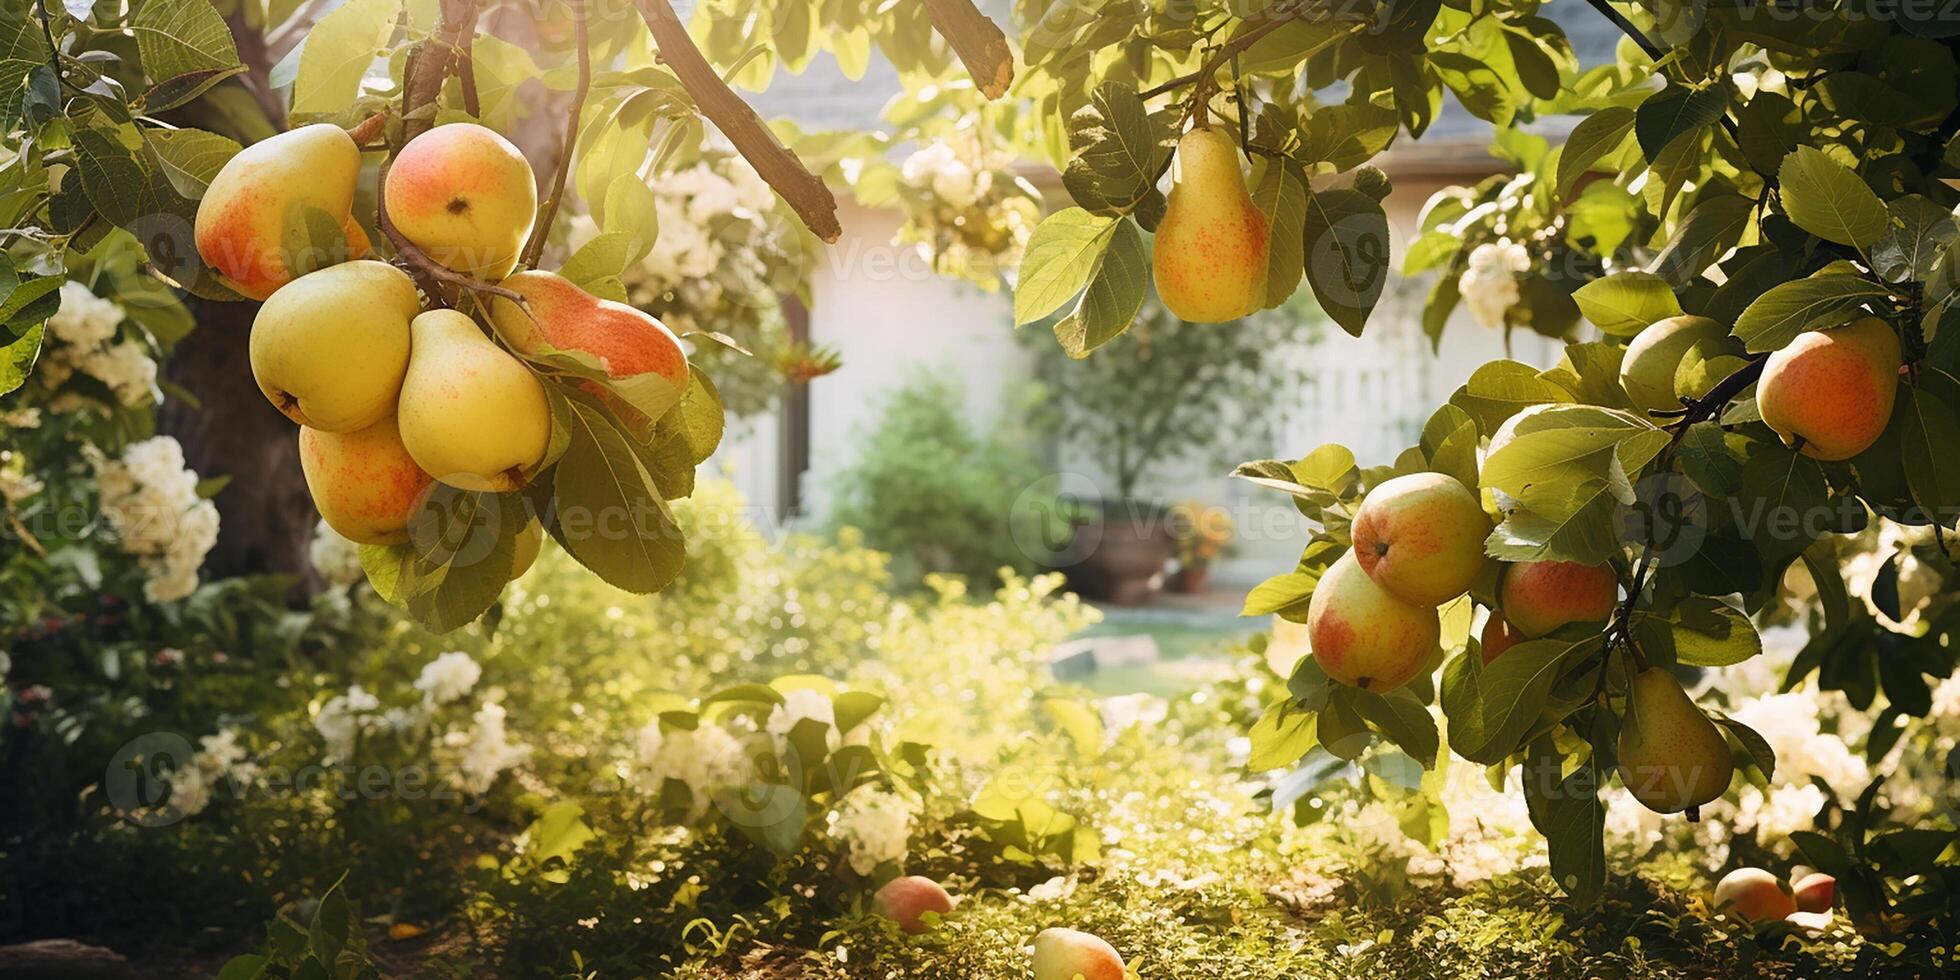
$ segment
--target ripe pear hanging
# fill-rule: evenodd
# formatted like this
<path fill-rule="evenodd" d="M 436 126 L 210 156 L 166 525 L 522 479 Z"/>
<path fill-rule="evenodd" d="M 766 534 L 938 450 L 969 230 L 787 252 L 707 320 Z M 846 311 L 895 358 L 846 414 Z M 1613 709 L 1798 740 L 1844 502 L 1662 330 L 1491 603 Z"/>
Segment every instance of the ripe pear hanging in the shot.
<path fill-rule="evenodd" d="M 441 482 L 462 490 L 505 492 L 524 486 L 524 471 L 537 464 L 547 452 L 552 416 L 542 383 L 524 364 L 490 340 L 471 318 L 454 310 L 440 309 L 423 313 L 411 323 L 412 341 L 410 359 L 400 394 L 399 427 L 402 441 L 417 464 Z"/>
<path fill-rule="evenodd" d="M 1182 320 L 1201 323 L 1224 322 L 1251 314 L 1265 306 L 1269 249 L 1269 223 L 1248 192 L 1235 142 L 1224 130 L 1203 126 L 1184 134 L 1177 147 L 1173 189 L 1155 236 L 1153 270 L 1158 294 L 1167 309 Z"/>
<path fill-rule="evenodd" d="M 1848 325 L 1826 330 L 1804 332 L 1768 358 L 1758 388 L 1757 404 L 1763 420 L 1789 445 L 1807 456 L 1827 461 L 1846 460 L 1861 453 L 1880 437 L 1889 423 L 1895 403 L 1902 354 L 1898 335 L 1886 321 L 1868 316 Z"/>
<path fill-rule="evenodd" d="M 1733 776 L 1733 764 L 1726 739 L 1712 721 L 1696 706 L 1669 670 L 1653 666 L 1635 675 L 1629 683 L 1628 704 L 1618 742 L 1619 768 L 1622 782 L 1639 802 L 1657 813 L 1673 813 L 1696 808 L 1717 799 L 1725 792 Z"/>

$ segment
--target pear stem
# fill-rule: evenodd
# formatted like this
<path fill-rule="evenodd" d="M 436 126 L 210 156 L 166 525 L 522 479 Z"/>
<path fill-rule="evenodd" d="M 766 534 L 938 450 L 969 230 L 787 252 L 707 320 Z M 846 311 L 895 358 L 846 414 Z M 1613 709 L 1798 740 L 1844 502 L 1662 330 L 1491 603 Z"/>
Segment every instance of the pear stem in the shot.
<path fill-rule="evenodd" d="M 431 127 L 433 112 L 418 120 L 417 111 L 433 105 L 448 74 L 458 67 L 458 39 L 472 33 L 478 17 L 477 0 L 442 0 L 439 25 L 430 40 L 411 48 L 405 61 L 401 112 L 404 143 Z M 400 147 L 393 147 L 379 169 L 376 199 L 376 224 L 396 250 L 396 262 L 408 270 L 432 301 L 446 298 L 438 284 L 447 284 L 468 293 L 496 295 L 525 306 L 523 298 L 511 290 L 471 278 L 437 263 L 396 228 L 387 210 L 385 189 L 389 169 Z M 425 59 L 430 43 L 442 49 L 437 57 Z"/>
<path fill-rule="evenodd" d="M 521 254 L 519 266 L 528 269 L 537 267 L 561 203 L 592 75 L 585 0 L 568 0 L 576 31 L 578 70 L 578 83 L 568 109 L 569 113 L 551 190 L 539 211 L 529 238 Z"/>

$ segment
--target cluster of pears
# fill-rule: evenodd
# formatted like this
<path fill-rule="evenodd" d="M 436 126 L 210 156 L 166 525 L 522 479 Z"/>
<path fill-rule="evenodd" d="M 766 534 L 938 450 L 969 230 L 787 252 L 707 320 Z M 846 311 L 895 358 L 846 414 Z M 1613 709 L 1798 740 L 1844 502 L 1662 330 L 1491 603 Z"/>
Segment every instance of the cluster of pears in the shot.
<path fill-rule="evenodd" d="M 1790 447 L 1818 460 L 1841 461 L 1862 453 L 1881 437 L 1892 416 L 1902 361 L 1900 337 L 1888 323 L 1875 317 L 1865 317 L 1833 328 L 1805 331 L 1768 357 L 1758 384 L 1757 405 L 1763 421 Z M 1729 347 L 1729 329 L 1707 317 L 1684 315 L 1655 321 L 1631 339 L 1622 361 L 1620 381 L 1633 404 L 1651 413 L 1679 410 L 1683 399 L 1705 396 L 1681 371 L 1689 352 L 1711 356 Z"/>
<path fill-rule="evenodd" d="M 475 280 L 498 281 L 526 302 L 495 298 L 488 313 L 495 335 L 455 308 L 427 308 L 412 278 L 389 263 L 359 258 L 369 242 L 351 213 L 362 152 L 339 126 L 312 125 L 270 138 L 236 155 L 213 180 L 197 212 L 196 239 L 201 255 L 238 293 L 265 301 L 251 328 L 248 359 L 258 386 L 277 409 L 300 425 L 299 442 L 305 479 L 324 520 L 343 536 L 363 544 L 388 545 L 406 541 L 410 516 L 436 483 L 467 491 L 508 492 L 524 486 L 543 462 L 551 441 L 552 413 L 543 381 L 521 358 L 572 353 L 605 370 L 611 392 L 632 392 L 631 406 L 651 421 L 679 402 L 688 381 L 688 362 L 678 339 L 659 320 L 629 306 L 599 299 L 552 272 L 514 270 L 536 217 L 535 175 L 519 150 L 499 134 L 476 124 L 458 123 L 431 128 L 402 147 L 379 189 L 396 230 L 431 260 Z M 318 211 L 344 227 L 349 260 L 306 271 L 319 257 L 304 254 Z M 529 568 L 543 531 L 534 517 L 521 533 L 513 577 Z"/>
<path fill-rule="evenodd" d="M 1440 654 L 1440 607 L 1466 593 L 1488 566 L 1483 545 L 1493 526 L 1476 493 L 1452 477 L 1437 472 L 1396 476 L 1371 489 L 1355 512 L 1351 527 L 1353 547 L 1325 570 L 1308 604 L 1308 641 L 1317 664 L 1334 680 L 1377 693 L 1393 690 L 1434 666 Z M 1540 637 L 1571 623 L 1603 622 L 1612 614 L 1618 583 L 1609 567 L 1550 560 L 1509 564 L 1499 569 L 1496 609 L 1492 610 L 1482 635 L 1485 664 L 1522 639 Z"/>
<path fill-rule="evenodd" d="M 1271 224 L 1248 191 L 1236 142 L 1224 129 L 1203 125 L 1184 134 L 1176 149 L 1172 189 L 1154 239 L 1153 272 L 1158 295 L 1167 309 L 1182 320 L 1199 323 L 1223 322 L 1245 316 L 1266 307 Z"/>

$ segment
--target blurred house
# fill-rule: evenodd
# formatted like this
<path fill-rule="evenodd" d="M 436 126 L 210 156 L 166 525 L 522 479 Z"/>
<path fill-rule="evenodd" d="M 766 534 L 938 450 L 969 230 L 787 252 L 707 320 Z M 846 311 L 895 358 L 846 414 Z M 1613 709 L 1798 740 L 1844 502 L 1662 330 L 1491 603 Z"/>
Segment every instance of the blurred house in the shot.
<path fill-rule="evenodd" d="M 840 193 L 843 238 L 828 252 L 816 275 L 806 324 L 809 340 L 841 350 L 844 368 L 815 382 L 770 417 L 755 419 L 721 456 L 763 521 L 808 526 L 827 518 L 837 474 L 852 463 L 858 438 L 877 422 L 886 394 L 921 370 L 957 376 L 964 384 L 968 412 L 983 427 L 1009 408 L 1014 384 L 1031 378 L 1030 355 L 1013 335 L 1011 294 L 935 277 L 924 259 L 892 243 L 902 217 L 894 210 L 867 210 Z M 1483 362 L 1508 356 L 1545 366 L 1557 361 L 1560 345 L 1521 331 L 1513 334 L 1508 352 L 1501 331 L 1479 326 L 1459 307 L 1434 354 L 1420 327 L 1421 306 L 1434 279 L 1394 276 L 1362 339 L 1351 338 L 1333 324 L 1303 325 L 1301 343 L 1282 355 L 1301 359 L 1312 381 L 1298 396 L 1284 441 L 1248 455 L 1294 458 L 1327 441 L 1351 447 L 1364 464 L 1386 463 L 1414 441 L 1424 420 Z M 1257 581 L 1295 559 L 1309 531 L 1285 497 L 1238 482 L 1209 461 L 1179 463 L 1147 489 L 1156 500 L 1204 500 L 1230 509 L 1239 531 L 1234 556 L 1216 566 L 1214 577 L 1230 585 Z M 1491 128 L 1446 99 L 1446 108 L 1420 142 L 1405 137 L 1375 161 L 1394 181 L 1386 206 L 1397 264 L 1428 197 L 1445 186 L 1475 182 L 1504 166 L 1488 152 Z M 765 116 L 787 117 L 806 130 L 880 128 L 879 111 L 902 88 L 891 66 L 875 56 L 865 79 L 851 82 L 825 55 L 800 76 L 782 77 L 753 101 Z M 1610 61 L 1620 34 L 1603 19 L 1580 16 L 1563 23 L 1584 66 Z M 1057 208 L 1068 203 L 1057 174 L 1045 168 L 1028 174 Z M 1110 482 L 1087 461 L 1056 453 L 1056 467 L 1104 486 Z M 1561 118 L 1534 128 L 1557 141 L 1574 120 Z"/>

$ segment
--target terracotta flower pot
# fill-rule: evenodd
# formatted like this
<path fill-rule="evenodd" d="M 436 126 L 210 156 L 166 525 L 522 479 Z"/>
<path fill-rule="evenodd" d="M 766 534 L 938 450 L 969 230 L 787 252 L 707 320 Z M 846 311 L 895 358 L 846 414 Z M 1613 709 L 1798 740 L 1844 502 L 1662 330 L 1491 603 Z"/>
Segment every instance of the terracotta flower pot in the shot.
<path fill-rule="evenodd" d="M 1065 570 L 1072 588 L 1087 597 L 1120 605 L 1144 604 L 1162 583 L 1165 567 L 1174 553 L 1174 544 L 1160 509 L 1140 504 L 1105 504 L 1101 518 L 1077 523 L 1071 552 L 1082 556 Z"/>

